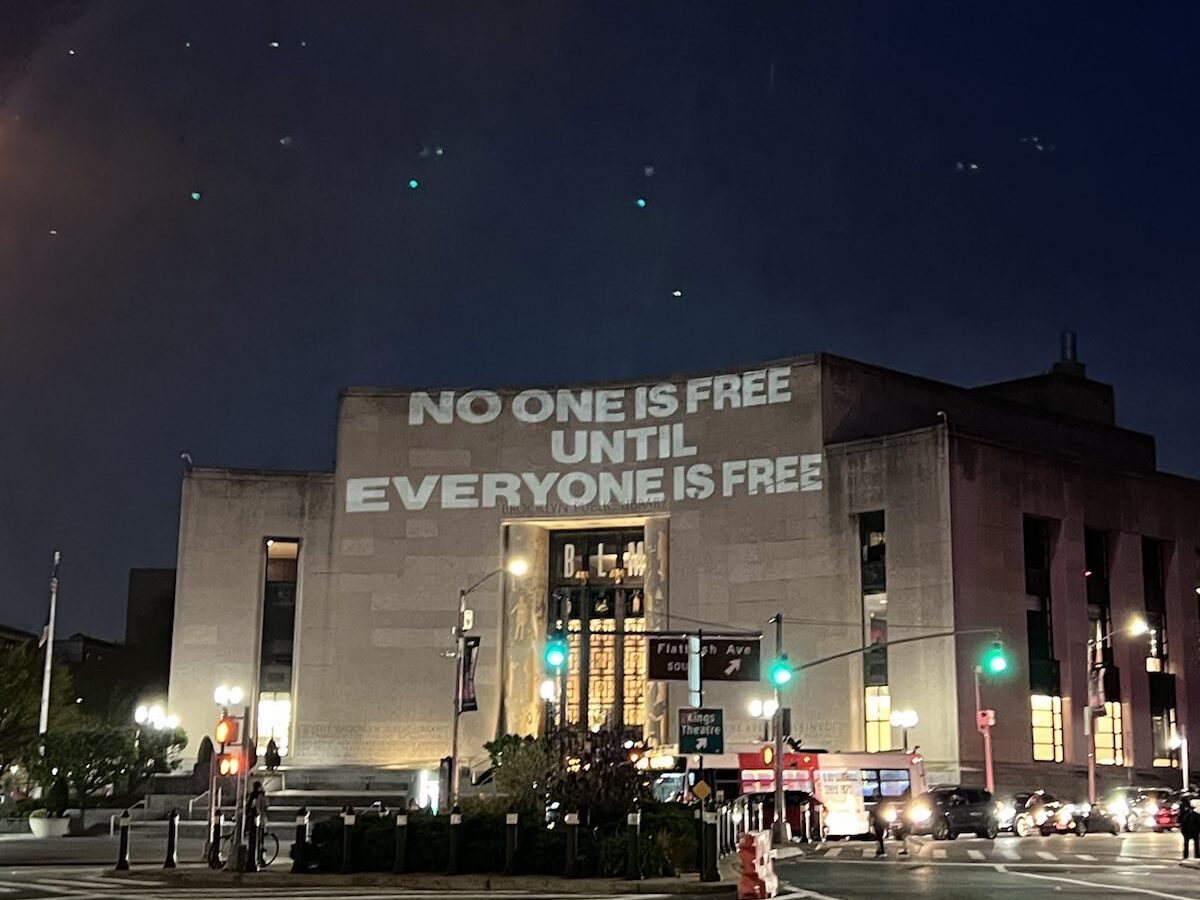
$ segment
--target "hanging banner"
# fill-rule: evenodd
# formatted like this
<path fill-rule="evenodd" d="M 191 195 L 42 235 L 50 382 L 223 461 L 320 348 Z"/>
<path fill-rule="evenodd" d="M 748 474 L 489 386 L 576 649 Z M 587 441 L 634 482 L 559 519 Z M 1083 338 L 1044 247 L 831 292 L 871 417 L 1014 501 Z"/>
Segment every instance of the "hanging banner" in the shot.
<path fill-rule="evenodd" d="M 464 653 L 461 662 L 461 691 L 459 712 L 478 711 L 475 683 L 475 676 L 480 644 L 480 636 L 467 636 L 464 640 Z"/>

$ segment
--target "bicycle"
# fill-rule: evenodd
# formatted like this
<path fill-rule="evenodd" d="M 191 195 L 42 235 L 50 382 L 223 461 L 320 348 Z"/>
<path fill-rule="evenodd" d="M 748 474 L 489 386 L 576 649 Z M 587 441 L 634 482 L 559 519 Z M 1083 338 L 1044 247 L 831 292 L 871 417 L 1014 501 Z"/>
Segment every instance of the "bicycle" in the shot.
<path fill-rule="evenodd" d="M 280 848 L 279 838 L 272 832 L 268 830 L 263 830 L 259 850 L 259 868 L 264 868 L 271 865 L 278 857 Z M 221 836 L 219 848 L 219 855 L 222 863 L 227 862 L 231 857 L 233 846 L 234 833 L 230 832 Z"/>

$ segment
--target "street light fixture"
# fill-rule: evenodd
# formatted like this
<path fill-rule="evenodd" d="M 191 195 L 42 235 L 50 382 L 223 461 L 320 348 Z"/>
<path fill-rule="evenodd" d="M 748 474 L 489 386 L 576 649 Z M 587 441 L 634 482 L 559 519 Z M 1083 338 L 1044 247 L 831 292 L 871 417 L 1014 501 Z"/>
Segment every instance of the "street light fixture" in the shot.
<path fill-rule="evenodd" d="M 456 639 L 456 682 L 452 726 L 452 741 L 450 761 L 451 769 L 450 773 L 451 787 L 450 794 L 452 807 L 457 805 L 459 797 L 460 776 L 458 763 L 459 755 L 459 720 L 461 715 L 465 677 L 465 639 L 466 597 L 496 575 L 507 572 L 515 577 L 522 577 L 528 570 L 528 561 L 522 558 L 514 557 L 507 561 L 506 565 L 490 572 L 467 588 L 460 590 L 457 619 L 454 631 Z"/>
<path fill-rule="evenodd" d="M 1087 643 L 1087 659 L 1089 663 L 1089 682 L 1098 664 L 1093 661 L 1096 648 L 1109 645 L 1116 636 L 1123 633 L 1131 637 L 1139 637 L 1147 635 L 1153 635 L 1154 631 L 1143 617 L 1134 617 L 1123 630 L 1111 631 L 1098 639 L 1089 639 Z M 1087 741 L 1088 791 L 1088 802 L 1094 804 L 1096 800 L 1096 748 L 1094 728 L 1095 709 L 1089 696 L 1084 709 L 1084 730 Z M 1185 790 L 1187 785 L 1185 774 Z"/>
<path fill-rule="evenodd" d="M 919 718 L 917 712 L 911 709 L 892 711 L 890 719 L 891 725 L 902 729 L 903 748 L 904 752 L 908 752 L 908 734 L 909 730 L 916 727 L 919 722 Z"/>

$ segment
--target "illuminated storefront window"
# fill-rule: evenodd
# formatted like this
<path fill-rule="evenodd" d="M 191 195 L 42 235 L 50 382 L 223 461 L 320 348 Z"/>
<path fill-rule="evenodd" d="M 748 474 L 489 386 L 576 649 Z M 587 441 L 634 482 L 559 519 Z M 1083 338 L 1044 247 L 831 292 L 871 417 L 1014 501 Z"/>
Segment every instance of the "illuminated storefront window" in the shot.
<path fill-rule="evenodd" d="M 1098 765 L 1125 765 L 1125 758 L 1123 746 L 1122 713 L 1121 703 L 1110 701 L 1104 704 L 1105 716 L 1093 718 L 1093 729 L 1095 744 L 1095 760 Z"/>
<path fill-rule="evenodd" d="M 257 744 L 260 754 L 264 752 L 268 741 L 274 739 L 281 757 L 288 754 L 292 706 L 290 694 L 275 692 L 264 692 L 259 695 L 257 722 Z"/>
<path fill-rule="evenodd" d="M 260 691 L 257 718 L 257 744 L 260 754 L 265 753 L 268 742 L 274 739 L 281 757 L 288 752 L 291 721 L 294 643 L 299 553 L 299 541 L 275 538 L 265 540 L 265 571 L 258 685 Z"/>
<path fill-rule="evenodd" d="M 871 752 L 884 751 L 892 749 L 891 728 L 891 706 L 888 686 L 865 688 L 866 736 L 866 751 Z"/>
<path fill-rule="evenodd" d="M 1062 762 L 1064 757 L 1062 702 L 1059 696 L 1033 694 L 1030 699 L 1033 742 L 1033 757 L 1035 761 L 1045 761 Z"/>
<path fill-rule="evenodd" d="M 551 618 L 561 609 L 566 623 L 569 655 L 566 685 L 566 720 L 569 727 L 632 729 L 639 732 L 645 725 L 646 677 L 644 580 L 646 559 L 642 528 L 598 532 L 555 532 L 551 540 Z"/>

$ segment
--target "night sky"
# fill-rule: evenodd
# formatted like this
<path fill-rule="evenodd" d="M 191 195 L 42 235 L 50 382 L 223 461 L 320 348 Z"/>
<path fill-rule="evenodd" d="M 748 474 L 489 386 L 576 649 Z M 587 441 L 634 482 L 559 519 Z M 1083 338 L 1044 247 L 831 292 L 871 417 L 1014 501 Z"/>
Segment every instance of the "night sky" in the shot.
<path fill-rule="evenodd" d="M 63 548 L 61 631 L 121 635 L 128 568 L 174 565 L 182 450 L 200 465 L 331 468 L 337 391 L 346 384 L 487 386 L 652 376 L 824 350 L 968 385 L 1041 372 L 1056 358 L 1058 331 L 1073 327 L 1091 375 L 1117 385 L 1120 424 L 1158 435 L 1162 468 L 1199 476 L 1195 288 L 1198 194 L 1198 4 L 792 0 L 784 3 L 638 2 L 285 2 L 5 0 L 0 26 L 0 621 L 34 629 L 43 623 L 50 551 Z"/>

